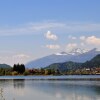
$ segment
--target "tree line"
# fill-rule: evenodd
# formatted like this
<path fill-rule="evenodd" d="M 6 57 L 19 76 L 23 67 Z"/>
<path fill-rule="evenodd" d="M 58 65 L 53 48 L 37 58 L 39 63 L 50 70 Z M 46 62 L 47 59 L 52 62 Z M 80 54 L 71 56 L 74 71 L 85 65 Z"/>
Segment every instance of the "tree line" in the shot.
<path fill-rule="evenodd" d="M 51 69 L 47 68 L 46 70 L 46 68 L 34 69 L 36 68 L 30 69 L 25 68 L 25 65 L 23 64 L 14 64 L 13 67 L 9 68 L 0 68 L 0 76 L 9 75 L 89 75 L 93 74 L 91 75 L 100 74 L 100 67 L 90 68 L 83 68 L 67 70 L 63 72 L 59 69 Z"/>

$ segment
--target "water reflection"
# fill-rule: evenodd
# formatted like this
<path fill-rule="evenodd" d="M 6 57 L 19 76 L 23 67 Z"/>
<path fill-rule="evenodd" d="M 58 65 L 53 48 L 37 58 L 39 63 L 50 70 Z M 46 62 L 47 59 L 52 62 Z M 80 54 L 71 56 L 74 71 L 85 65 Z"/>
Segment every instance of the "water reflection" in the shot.
<path fill-rule="evenodd" d="M 96 85 L 91 85 L 85 84 L 86 82 L 87 83 L 87 81 L 85 82 L 83 80 L 84 84 L 82 85 L 80 84 L 75 84 L 79 82 L 80 81 L 75 82 L 71 81 L 70 82 L 64 81 L 66 82 L 60 82 L 56 81 L 56 82 L 53 81 L 49 82 L 51 81 L 43 82 L 39 81 L 41 82 L 34 82 L 33 80 L 34 88 L 37 88 L 35 89 L 40 90 L 46 93 L 47 94 L 48 94 L 57 98 L 60 98 L 62 100 L 68 100 L 66 99 L 71 100 L 100 100 L 100 86 Z"/>
<path fill-rule="evenodd" d="M 14 88 L 18 88 L 16 89 L 20 88 L 24 88 L 25 86 L 25 79 L 15 79 L 14 78 L 13 83 Z"/>
<path fill-rule="evenodd" d="M 0 92 L 1 90 L 0 95 L 0 100 L 34 100 L 32 99 L 37 100 L 47 100 L 45 99 L 50 100 L 100 100 L 100 81 L 40 81 L 30 80 L 26 80 L 22 79 L 24 80 L 0 80 Z"/>
<path fill-rule="evenodd" d="M 5 100 L 4 96 L 3 95 L 3 88 L 0 88 L 0 100 Z"/>

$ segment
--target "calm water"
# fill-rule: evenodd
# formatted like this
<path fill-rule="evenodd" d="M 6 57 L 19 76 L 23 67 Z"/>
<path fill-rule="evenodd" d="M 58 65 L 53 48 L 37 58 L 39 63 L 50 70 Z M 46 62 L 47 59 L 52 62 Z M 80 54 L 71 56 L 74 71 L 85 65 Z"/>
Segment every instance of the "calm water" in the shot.
<path fill-rule="evenodd" d="M 33 80 L 31 76 L 30 80 L 28 77 L 28 79 L 24 77 L 26 79 L 13 79 L 14 77 L 11 79 L 11 77 L 8 79 L 3 79 L 3 77 L 0 77 L 0 100 L 100 100 L 100 81 L 82 81 L 76 80 L 78 81 L 72 80 Z"/>

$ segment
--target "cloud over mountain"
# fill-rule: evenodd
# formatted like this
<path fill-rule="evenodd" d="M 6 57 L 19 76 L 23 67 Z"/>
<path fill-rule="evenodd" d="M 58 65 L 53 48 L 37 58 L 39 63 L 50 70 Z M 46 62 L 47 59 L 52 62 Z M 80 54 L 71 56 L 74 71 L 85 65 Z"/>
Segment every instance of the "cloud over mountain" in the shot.
<path fill-rule="evenodd" d="M 77 44 L 75 43 L 69 43 L 68 45 L 67 43 L 66 50 L 68 51 L 73 50 L 71 49 L 77 48 Z"/>
<path fill-rule="evenodd" d="M 52 49 L 59 49 L 60 47 L 60 45 L 56 45 L 58 44 L 54 45 L 46 45 L 47 48 Z"/>
<path fill-rule="evenodd" d="M 100 38 L 99 38 L 95 36 L 91 36 L 86 38 L 86 42 L 89 44 L 96 45 L 100 45 Z"/>
<path fill-rule="evenodd" d="M 57 35 L 53 34 L 51 31 L 47 31 L 46 35 L 44 36 L 48 39 L 53 40 L 57 40 L 58 39 Z"/>

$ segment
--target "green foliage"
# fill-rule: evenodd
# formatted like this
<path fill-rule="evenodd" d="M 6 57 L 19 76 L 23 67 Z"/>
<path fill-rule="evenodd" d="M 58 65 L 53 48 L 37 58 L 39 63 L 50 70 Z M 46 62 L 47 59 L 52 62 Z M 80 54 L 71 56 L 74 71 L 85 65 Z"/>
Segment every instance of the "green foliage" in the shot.
<path fill-rule="evenodd" d="M 50 70 L 48 69 L 45 70 L 45 75 L 49 75 L 50 74 Z"/>
<path fill-rule="evenodd" d="M 41 75 L 45 74 L 45 71 L 42 67 L 39 71 L 40 75 Z"/>
<path fill-rule="evenodd" d="M 11 75 L 12 68 L 0 68 L 0 76 L 7 75 Z"/>
<path fill-rule="evenodd" d="M 57 71 L 61 71 L 58 73 L 64 73 L 69 70 L 73 70 L 77 69 L 81 67 L 82 63 L 77 63 L 69 61 L 70 62 L 60 63 L 56 63 L 49 66 L 44 69 L 51 69 Z"/>
<path fill-rule="evenodd" d="M 31 74 L 30 73 L 28 70 L 24 70 L 26 71 L 22 74 L 26 76 Z"/>
<path fill-rule="evenodd" d="M 86 62 L 82 64 L 82 67 L 87 68 L 89 68 L 100 67 L 100 54 L 94 57 L 94 58 L 89 61 Z"/>
<path fill-rule="evenodd" d="M 83 69 L 90 68 L 91 69 L 95 68 L 100 67 L 100 54 L 96 56 L 91 60 L 84 63 L 78 63 L 70 61 L 68 62 L 62 63 L 58 63 L 52 64 L 45 68 L 46 69 L 56 70 L 55 71 L 57 70 L 61 72 L 58 73 L 63 74 L 92 74 L 96 72 L 87 71 Z"/>
<path fill-rule="evenodd" d="M 18 72 L 17 71 L 13 71 L 12 73 L 13 77 L 14 75 L 18 75 Z"/>
<path fill-rule="evenodd" d="M 54 75 L 55 75 L 55 70 L 53 69 L 51 69 L 51 74 Z"/>
<path fill-rule="evenodd" d="M 59 75 L 63 74 L 70 75 L 78 75 L 83 74 L 81 75 L 94 74 L 99 74 L 100 72 L 100 54 L 98 55 L 91 60 L 84 63 L 78 63 L 70 61 L 68 62 L 62 63 L 58 63 L 52 64 L 49 66 L 45 68 L 37 69 L 29 69 L 25 70 L 25 68 L 24 64 L 14 64 L 13 68 L 9 67 L 6 67 L 2 68 L 3 66 L 7 66 L 6 64 L 2 65 L 2 67 L 0 67 L 0 76 L 7 75 Z"/>

